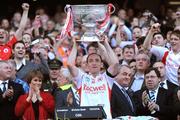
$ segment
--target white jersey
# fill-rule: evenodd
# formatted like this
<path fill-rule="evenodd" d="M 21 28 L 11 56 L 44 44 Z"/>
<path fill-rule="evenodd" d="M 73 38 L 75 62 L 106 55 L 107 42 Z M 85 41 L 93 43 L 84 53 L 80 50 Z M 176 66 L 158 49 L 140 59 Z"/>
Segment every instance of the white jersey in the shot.
<path fill-rule="evenodd" d="M 92 75 L 85 73 L 80 70 L 79 69 L 78 76 L 74 79 L 77 80 L 77 86 L 79 90 L 80 88 L 80 105 L 83 106 L 103 106 L 103 107 L 108 119 L 110 119 L 112 118 L 110 110 L 110 96 L 113 83 L 114 79 L 108 76 L 107 75 L 105 71 L 103 74 L 100 74 L 94 78 Z"/>
<path fill-rule="evenodd" d="M 164 62 L 165 63 L 166 75 L 166 76 L 170 82 L 175 83 L 173 84 L 180 85 L 178 84 L 177 73 L 178 68 L 180 65 L 180 53 L 176 54 L 174 54 L 172 50 L 168 52 L 167 51 L 169 50 L 162 47 L 153 46 L 151 50 L 151 52 L 161 59 L 163 63 Z"/>

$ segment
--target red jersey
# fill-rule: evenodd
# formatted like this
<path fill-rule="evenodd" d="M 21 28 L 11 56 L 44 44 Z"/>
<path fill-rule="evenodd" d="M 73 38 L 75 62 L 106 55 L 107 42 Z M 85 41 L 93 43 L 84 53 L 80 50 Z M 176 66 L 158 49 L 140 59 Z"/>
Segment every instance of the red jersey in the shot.
<path fill-rule="evenodd" d="M 5 44 L 1 45 L 0 46 L 0 60 L 7 60 L 11 57 L 12 53 L 12 48 L 13 44 L 17 42 L 17 40 L 15 36 L 13 36 L 13 38 Z"/>

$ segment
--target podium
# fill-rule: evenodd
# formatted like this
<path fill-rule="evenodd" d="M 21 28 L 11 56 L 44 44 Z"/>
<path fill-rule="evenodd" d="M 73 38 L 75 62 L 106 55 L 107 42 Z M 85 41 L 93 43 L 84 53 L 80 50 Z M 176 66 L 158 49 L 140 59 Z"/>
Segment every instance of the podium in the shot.
<path fill-rule="evenodd" d="M 56 114 L 56 120 L 100 120 L 106 118 L 106 115 L 102 106 L 88 106 L 84 107 L 77 107 L 73 108 L 69 107 L 62 107 L 59 109 L 57 109 L 55 110 Z"/>

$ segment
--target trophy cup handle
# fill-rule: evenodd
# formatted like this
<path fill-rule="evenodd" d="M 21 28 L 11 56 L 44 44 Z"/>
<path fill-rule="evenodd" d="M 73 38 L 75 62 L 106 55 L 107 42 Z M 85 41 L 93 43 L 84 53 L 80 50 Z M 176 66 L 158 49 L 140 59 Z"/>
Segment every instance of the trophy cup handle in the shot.
<path fill-rule="evenodd" d="M 71 5 L 67 4 L 64 8 L 64 12 L 67 13 L 68 12 L 68 8 L 71 8 Z"/>
<path fill-rule="evenodd" d="M 114 5 L 110 3 L 108 5 L 108 10 L 109 14 L 113 14 L 115 11 L 116 10 Z"/>

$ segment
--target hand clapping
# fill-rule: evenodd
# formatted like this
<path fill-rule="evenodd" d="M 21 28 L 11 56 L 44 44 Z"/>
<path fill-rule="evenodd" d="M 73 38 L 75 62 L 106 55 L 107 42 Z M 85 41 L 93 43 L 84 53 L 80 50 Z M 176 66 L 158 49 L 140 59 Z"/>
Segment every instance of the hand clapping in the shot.
<path fill-rule="evenodd" d="M 11 85 L 10 88 L 5 91 L 3 95 L 4 98 L 8 97 L 10 97 L 8 98 L 13 97 L 14 93 L 14 91 Z"/>
<path fill-rule="evenodd" d="M 29 102 L 31 99 L 34 103 L 35 102 L 38 100 L 41 102 L 42 101 L 42 97 L 41 97 L 39 88 L 37 86 L 33 86 L 33 88 L 31 84 L 30 87 L 30 88 L 28 96 L 26 100 L 27 101 Z"/>

